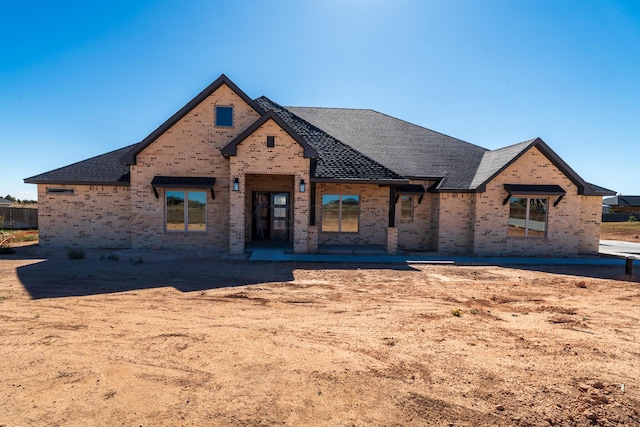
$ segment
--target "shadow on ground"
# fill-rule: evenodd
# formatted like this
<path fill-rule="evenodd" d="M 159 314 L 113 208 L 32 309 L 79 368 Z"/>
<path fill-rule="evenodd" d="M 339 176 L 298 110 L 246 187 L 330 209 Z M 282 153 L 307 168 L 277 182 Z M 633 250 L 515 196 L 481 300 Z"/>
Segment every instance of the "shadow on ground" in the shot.
<path fill-rule="evenodd" d="M 24 264 L 16 269 L 19 280 L 33 299 L 96 295 L 166 287 L 172 287 L 182 292 L 189 292 L 277 282 L 284 283 L 294 280 L 295 269 L 387 269 L 409 271 L 415 269 L 405 264 L 317 264 L 286 262 L 249 262 L 244 259 L 232 259 L 188 251 L 122 250 L 87 250 L 85 259 L 67 259 L 66 250 L 57 250 L 34 247 L 19 248 L 14 255 L 4 256 L 0 259 L 19 261 Z"/>

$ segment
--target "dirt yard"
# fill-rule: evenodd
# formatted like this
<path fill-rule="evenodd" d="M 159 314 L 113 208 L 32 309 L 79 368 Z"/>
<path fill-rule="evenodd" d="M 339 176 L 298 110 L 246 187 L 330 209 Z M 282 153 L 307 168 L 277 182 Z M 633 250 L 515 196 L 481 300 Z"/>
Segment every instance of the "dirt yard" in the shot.
<path fill-rule="evenodd" d="M 602 223 L 601 228 L 601 239 L 612 240 L 618 240 L 630 242 L 640 243 L 640 221 L 628 221 L 624 222 L 614 222 Z"/>
<path fill-rule="evenodd" d="M 0 426 L 124 425 L 129 426 L 400 426 L 537 426 L 640 425 L 640 283 L 622 280 L 623 267 L 523 269 L 488 266 L 380 265 L 261 263 L 217 259 L 200 254 L 157 251 L 87 252 L 86 259 L 68 260 L 65 253 L 26 246 L 0 258 Z"/>

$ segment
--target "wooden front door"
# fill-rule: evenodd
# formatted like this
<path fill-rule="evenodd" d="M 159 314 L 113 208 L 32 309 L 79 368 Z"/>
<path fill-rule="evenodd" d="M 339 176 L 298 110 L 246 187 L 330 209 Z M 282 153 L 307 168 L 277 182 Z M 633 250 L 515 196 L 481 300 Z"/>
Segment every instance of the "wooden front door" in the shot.
<path fill-rule="evenodd" d="M 288 192 L 253 192 L 253 202 L 252 241 L 268 241 L 289 242 L 290 209 Z"/>

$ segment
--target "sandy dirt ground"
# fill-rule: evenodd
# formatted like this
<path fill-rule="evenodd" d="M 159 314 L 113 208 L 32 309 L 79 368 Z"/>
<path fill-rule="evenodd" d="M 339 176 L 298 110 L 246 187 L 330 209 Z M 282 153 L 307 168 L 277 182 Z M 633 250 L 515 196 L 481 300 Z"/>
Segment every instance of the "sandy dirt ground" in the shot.
<path fill-rule="evenodd" d="M 638 226 L 639 222 L 625 222 L 621 223 L 602 223 L 600 238 L 607 240 L 617 240 L 631 242 L 640 243 L 640 227 Z"/>
<path fill-rule="evenodd" d="M 28 245 L 0 258 L 0 426 L 219 426 L 495 426 L 537 426 L 640 425 L 640 284 L 621 276 L 623 268 L 530 267 L 526 269 L 482 266 L 251 263 L 241 260 L 226 260 L 195 253 L 171 253 L 163 251 L 87 251 L 86 259 L 68 260 L 65 253 Z"/>

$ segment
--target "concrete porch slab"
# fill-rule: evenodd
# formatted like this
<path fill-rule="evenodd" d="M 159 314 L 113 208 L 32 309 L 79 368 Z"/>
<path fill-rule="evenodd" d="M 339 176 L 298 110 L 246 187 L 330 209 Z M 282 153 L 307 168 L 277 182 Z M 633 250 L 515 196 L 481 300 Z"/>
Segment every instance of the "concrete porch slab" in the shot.
<path fill-rule="evenodd" d="M 249 261 L 287 261 L 284 250 L 276 248 L 263 248 L 261 249 L 254 249 L 249 257 Z"/>

